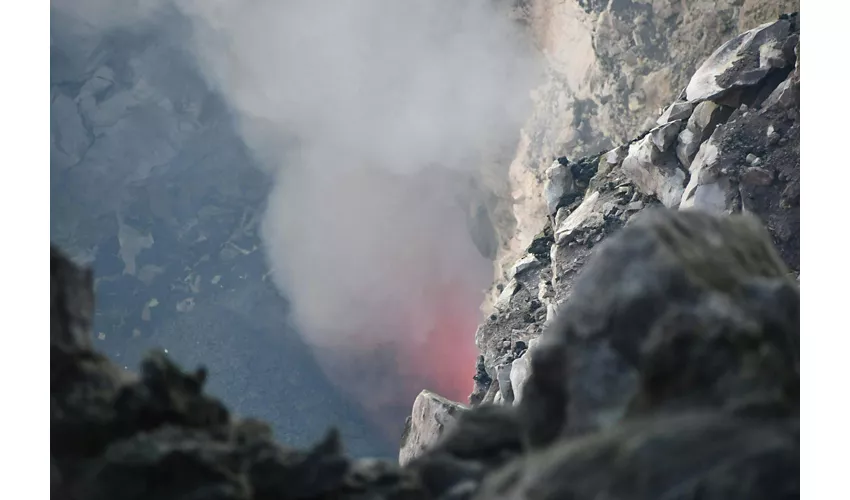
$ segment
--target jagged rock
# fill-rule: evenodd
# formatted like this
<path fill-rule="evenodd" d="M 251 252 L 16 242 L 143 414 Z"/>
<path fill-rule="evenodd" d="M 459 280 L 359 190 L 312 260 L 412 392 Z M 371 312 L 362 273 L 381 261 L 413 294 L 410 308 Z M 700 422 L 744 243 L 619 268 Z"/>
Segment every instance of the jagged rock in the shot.
<path fill-rule="evenodd" d="M 412 412 L 406 423 L 404 433 L 401 440 L 399 455 L 399 463 L 403 466 L 409 463 L 417 457 L 421 455 L 430 447 L 437 443 L 441 435 L 456 422 L 459 416 L 465 409 L 463 405 L 448 400 L 427 390 L 423 390 L 415 399 Z"/>
<path fill-rule="evenodd" d="M 488 405 L 483 405 L 462 414 L 457 422 L 429 452 L 410 463 L 409 469 L 416 472 L 433 498 L 447 498 L 442 496 L 461 484 L 472 485 L 472 491 L 476 489 L 485 476 L 519 456 L 523 450 L 520 425 L 511 407 Z"/>
<path fill-rule="evenodd" d="M 569 166 L 557 160 L 544 172 L 545 178 L 543 192 L 549 213 L 554 215 L 566 196 L 573 192 L 573 178 Z"/>
<path fill-rule="evenodd" d="M 710 99 L 715 100 L 732 90 L 758 84 L 773 70 L 786 67 L 790 62 L 782 51 L 791 29 L 791 22 L 785 19 L 771 22 L 748 31 L 728 41 L 719 48 L 700 66 L 691 79 L 686 89 L 687 101 L 696 102 Z"/>
<path fill-rule="evenodd" d="M 514 404 L 518 404 L 522 398 L 522 392 L 531 372 L 531 361 L 533 357 L 533 353 L 538 343 L 538 339 L 534 338 L 529 342 L 528 347 L 524 355 L 512 362 L 510 377 L 511 385 L 514 396 Z"/>
<path fill-rule="evenodd" d="M 749 216 L 718 218 L 700 212 L 656 210 L 643 213 L 598 249 L 574 283 L 572 293 L 554 324 L 545 333 L 532 361 L 532 375 L 524 387 L 521 408 L 533 444 L 549 443 L 563 433 L 610 426 L 627 413 L 663 407 L 714 408 L 792 413 L 798 405 L 798 379 L 799 293 L 764 228 Z"/>
<path fill-rule="evenodd" d="M 727 174 L 722 171 L 720 166 L 718 144 L 720 140 L 714 135 L 704 142 L 701 146 L 690 168 L 690 179 L 685 189 L 680 206 L 681 209 L 698 209 L 717 214 L 730 213 L 735 209 L 733 204 L 736 198 L 732 188 L 732 183 Z"/>
<path fill-rule="evenodd" d="M 124 498 L 128 500 L 210 498 L 223 499 L 367 498 L 422 499 L 429 498 L 416 474 L 390 463 L 372 460 L 353 461 L 343 455 L 338 432 L 334 431 L 308 451 L 281 447 L 273 441 L 269 426 L 256 420 L 233 418 L 221 402 L 202 393 L 206 375 L 204 368 L 188 375 L 161 353 L 146 357 L 139 377 L 125 374 L 101 354 L 93 351 L 89 328 L 93 310 L 91 273 L 78 268 L 56 249 L 51 247 L 51 417 L 50 436 L 51 496 L 72 500 Z"/>
<path fill-rule="evenodd" d="M 511 299 L 514 295 L 518 289 L 519 285 L 516 279 L 511 279 L 508 284 L 502 291 L 499 296 L 494 306 L 498 310 L 502 310 L 508 308 L 510 304 Z"/>
<path fill-rule="evenodd" d="M 507 360 L 496 365 L 496 378 L 499 384 L 499 394 L 497 398 L 501 395 L 500 402 L 508 405 L 512 404 L 514 400 L 514 396 L 511 384 L 511 360 Z"/>
<path fill-rule="evenodd" d="M 512 278 L 521 273 L 529 269 L 540 266 L 541 263 L 534 254 L 528 254 L 514 264 L 509 275 L 509 278 Z"/>
<path fill-rule="evenodd" d="M 470 396 L 469 401 L 472 406 L 475 406 L 481 403 L 490 388 L 492 381 L 486 370 L 484 355 L 479 355 L 476 364 L 476 373 L 473 377 L 474 383 L 475 385 L 472 393 Z"/>
<path fill-rule="evenodd" d="M 687 122 L 686 128 L 679 133 L 676 151 L 677 157 L 686 168 L 690 166 L 701 144 L 710 137 L 718 124 L 726 120 L 731 114 L 734 109 L 709 101 L 703 101 L 696 106 L 693 113 Z"/>
<path fill-rule="evenodd" d="M 585 197 L 581 204 L 566 217 L 561 222 L 555 232 L 555 237 L 556 241 L 559 245 L 565 242 L 578 230 L 599 227 L 604 223 L 601 211 L 601 207 L 597 207 L 600 194 L 596 191 Z"/>
<path fill-rule="evenodd" d="M 680 167 L 675 155 L 669 152 L 662 153 L 653 142 L 650 134 L 631 144 L 629 148 L 629 153 L 622 163 L 623 172 L 645 193 L 655 195 L 668 208 L 677 208 L 683 195 L 686 176 Z"/>
<path fill-rule="evenodd" d="M 685 124 L 684 120 L 677 120 L 668 122 L 653 129 L 649 132 L 652 142 L 660 152 L 665 152 L 673 145 L 679 133 Z"/>
<path fill-rule="evenodd" d="M 605 160 L 610 166 L 619 165 L 625 158 L 628 153 L 628 148 L 625 146 L 619 146 L 605 153 Z"/>
<path fill-rule="evenodd" d="M 488 477 L 473 498 L 477 500 L 524 499 L 530 500 L 559 498 L 582 499 L 612 498 L 634 500 L 651 500 L 663 498 L 702 498 L 714 500 L 767 500 L 799 497 L 799 422 L 767 423 L 712 414 L 697 414 L 661 418 L 634 423 L 581 439 L 560 441 L 547 450 L 525 456 Z"/>
<path fill-rule="evenodd" d="M 498 199 L 511 221 L 498 228 L 500 242 L 495 276 L 505 275 L 510 267 L 526 250 L 529 243 L 544 226 L 549 213 L 543 195 L 543 170 L 551 164 L 551 158 L 566 154 L 576 158 L 600 151 L 609 151 L 653 127 L 645 125 L 659 118 L 658 110 L 668 108 L 671 103 L 684 100 L 684 90 L 695 68 L 722 44 L 746 30 L 777 19 L 780 14 L 799 11 L 799 0 L 691 0 L 685 4 L 668 0 L 607 2 L 587 1 L 536 0 L 513 3 L 549 61 L 545 79 L 532 93 L 532 110 L 509 166 L 509 184 Z M 634 103 L 643 106 L 636 113 L 627 110 L 632 93 Z M 637 45 L 634 38 L 636 33 L 647 44 Z M 688 119 L 689 112 L 677 115 L 675 119 Z M 605 158 L 600 166 L 604 170 L 609 164 Z"/>
<path fill-rule="evenodd" d="M 694 104 L 687 101 L 676 101 L 665 109 L 661 116 L 656 121 L 657 125 L 662 126 L 675 121 L 682 120 L 687 120 L 691 115 L 694 110 Z"/>
<path fill-rule="evenodd" d="M 756 166 L 746 169 L 741 176 L 741 181 L 747 184 L 758 186 L 765 186 L 770 185 L 773 181 L 772 175 L 765 169 Z"/>

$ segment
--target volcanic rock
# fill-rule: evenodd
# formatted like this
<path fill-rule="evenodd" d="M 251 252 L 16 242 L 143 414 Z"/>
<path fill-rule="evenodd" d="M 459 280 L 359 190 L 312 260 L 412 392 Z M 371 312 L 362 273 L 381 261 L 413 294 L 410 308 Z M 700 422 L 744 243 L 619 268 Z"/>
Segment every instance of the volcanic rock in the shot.
<path fill-rule="evenodd" d="M 642 139 L 630 145 L 628 156 L 623 160 L 622 169 L 626 174 L 643 192 L 655 195 L 666 207 L 675 208 L 679 205 L 687 178 L 685 173 L 680 167 L 675 155 L 672 151 L 662 152 L 653 141 L 653 137 L 651 133 Z M 661 127 L 671 127 L 670 123 Z"/>
<path fill-rule="evenodd" d="M 427 390 L 423 390 L 415 399 L 411 416 L 407 420 L 401 442 L 399 456 L 399 463 L 403 466 L 422 454 L 431 446 L 435 444 L 448 428 L 455 423 L 460 414 L 465 410 L 464 406 L 446 399 Z"/>
<path fill-rule="evenodd" d="M 695 102 L 706 100 L 716 100 L 738 88 L 757 85 L 772 71 L 783 68 L 794 62 L 787 59 L 783 49 L 792 28 L 792 22 L 786 19 L 781 19 L 774 22 L 765 24 L 741 34 L 725 43 L 704 62 L 692 77 L 685 91 L 688 101 Z"/>
<path fill-rule="evenodd" d="M 51 495 L 63 499 L 178 499 L 201 498 L 234 499 L 374 498 L 421 499 L 428 498 L 415 474 L 385 462 L 370 460 L 353 461 L 344 456 L 337 431 L 328 432 L 327 437 L 309 450 L 297 450 L 275 444 L 269 426 L 256 420 L 234 418 L 221 402 L 203 393 L 206 370 L 185 373 L 161 353 L 146 357 L 139 377 L 126 374 L 92 348 L 90 327 L 93 310 L 91 272 L 79 269 L 59 251 L 51 247 L 51 426 L 50 430 Z"/>

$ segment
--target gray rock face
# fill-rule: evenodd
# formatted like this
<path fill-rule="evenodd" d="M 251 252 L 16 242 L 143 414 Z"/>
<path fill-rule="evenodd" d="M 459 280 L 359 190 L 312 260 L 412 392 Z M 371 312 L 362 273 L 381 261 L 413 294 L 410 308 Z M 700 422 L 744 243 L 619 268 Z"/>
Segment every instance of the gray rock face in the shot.
<path fill-rule="evenodd" d="M 738 88 L 757 85 L 773 70 L 783 68 L 791 63 L 785 50 L 785 44 L 793 24 L 785 18 L 750 30 L 728 41 L 713 53 L 697 70 L 689 82 L 685 92 L 688 101 L 695 102 L 717 99 Z"/>
<path fill-rule="evenodd" d="M 677 157 L 686 168 L 690 166 L 701 144 L 709 138 L 718 124 L 728 119 L 733 109 L 715 103 L 711 101 L 703 101 L 696 106 L 693 113 L 688 120 L 685 128 L 679 135 L 676 149 Z"/>
<path fill-rule="evenodd" d="M 649 132 L 652 142 L 660 152 L 664 152 L 668 150 L 670 146 L 675 144 L 677 136 L 682 128 L 685 124 L 684 120 L 679 120 L 675 121 L 671 121 L 653 129 Z"/>
<path fill-rule="evenodd" d="M 534 440 L 553 439 L 561 432 L 608 427 L 628 411 L 637 411 L 643 403 L 655 406 L 744 408 L 748 405 L 776 405 L 782 411 L 793 411 L 796 342 L 772 335 L 777 321 L 793 339 L 799 297 L 795 282 L 772 245 L 771 238 L 754 218 L 742 216 L 719 219 L 697 212 L 652 211 L 641 215 L 600 248 L 575 282 L 571 296 L 559 314 L 559 324 L 546 333 L 532 364 L 532 375 L 525 388 L 521 410 L 530 420 L 539 420 Z M 772 354 L 759 365 L 762 372 L 747 364 L 764 346 L 770 346 Z M 698 357 L 712 350 L 716 342 L 730 342 L 728 349 L 706 358 Z M 560 397 L 565 406 L 559 413 L 539 413 Z M 672 348 L 680 341 L 688 352 L 681 357 L 659 351 Z M 725 359 L 723 375 L 710 373 L 715 359 Z M 557 389 L 550 388 L 555 374 L 563 380 Z M 667 370 L 674 370 L 686 380 L 673 380 Z M 752 343 L 743 348 L 741 340 L 752 336 Z"/>
<path fill-rule="evenodd" d="M 544 451 L 516 461 L 487 477 L 473 498 L 477 500 L 568 498 L 584 499 L 615 498 L 646 500 L 671 497 L 749 500 L 754 499 L 796 498 L 799 494 L 799 430 L 797 422 L 765 423 L 708 414 L 660 418 L 573 440 L 565 440 Z"/>
<path fill-rule="evenodd" d="M 797 15 L 784 18 L 790 24 L 787 36 L 783 43 L 789 67 L 775 70 L 755 85 L 739 89 L 742 93 L 736 96 L 749 102 L 738 109 L 710 100 L 694 103 L 678 100 L 666 110 L 659 122 L 663 124 L 634 141 L 617 147 L 600 157 L 588 157 L 569 164 L 584 165 L 591 176 L 586 188 L 575 195 L 575 199 L 559 208 L 554 218 L 528 249 L 541 263 L 541 267 L 521 279 L 512 279 L 502 286 L 502 299 L 493 315 L 486 319 L 476 334 L 476 342 L 483 354 L 485 371 L 495 378 L 495 363 L 504 353 L 501 346 L 518 338 L 527 343 L 546 323 L 542 310 L 553 310 L 569 299 L 575 280 L 598 245 L 642 211 L 660 205 L 706 211 L 721 214 L 744 212 L 753 213 L 767 222 L 781 256 L 794 273 L 799 271 L 799 68 L 792 57 L 799 42 Z M 670 144 L 670 136 L 681 124 L 686 119 L 686 125 Z M 605 358 L 607 351 L 601 350 L 595 354 Z M 749 50 L 761 50 L 755 44 Z"/>
<path fill-rule="evenodd" d="M 468 499 L 614 498 L 647 499 L 698 495 L 713 499 L 794 498 L 799 494 L 799 288 L 772 244 L 768 231 L 752 216 L 714 216 L 699 212 L 658 209 L 641 214 L 599 246 L 582 270 L 557 318 L 544 332 L 534 350 L 529 379 L 522 386 L 516 407 L 481 405 L 462 415 L 455 428 L 427 453 L 409 465 L 439 498 L 453 498 L 462 484 Z M 517 368 L 526 355 L 513 362 Z"/>
<path fill-rule="evenodd" d="M 427 390 L 423 390 L 414 401 L 412 412 L 406 424 L 404 433 L 401 439 L 399 455 L 399 463 L 404 466 L 427 451 L 429 447 L 435 445 L 443 434 L 455 423 L 462 412 L 466 410 L 464 406 L 441 397 Z"/>
<path fill-rule="evenodd" d="M 678 208 L 687 178 L 685 173 L 680 167 L 673 151 L 662 152 L 654 143 L 652 133 L 638 141 L 630 145 L 628 156 L 623 160 L 622 167 L 623 171 L 643 192 L 655 195 L 666 206 L 670 208 Z"/>
<path fill-rule="evenodd" d="M 517 404 L 521 401 L 523 389 L 531 373 L 531 364 L 533 357 L 534 350 L 538 344 L 538 339 L 536 338 L 529 342 L 527 351 L 520 357 L 512 362 L 510 375 L 511 385 L 514 395 L 514 403 Z"/>
<path fill-rule="evenodd" d="M 657 119 L 656 123 L 660 126 L 662 126 L 675 121 L 688 119 L 694 110 L 694 104 L 687 101 L 676 101 L 665 109 L 661 116 Z"/>
<path fill-rule="evenodd" d="M 545 172 L 545 179 L 543 191 L 549 213 L 554 215 L 566 195 L 572 192 L 573 186 L 573 179 L 569 167 L 556 160 Z"/>

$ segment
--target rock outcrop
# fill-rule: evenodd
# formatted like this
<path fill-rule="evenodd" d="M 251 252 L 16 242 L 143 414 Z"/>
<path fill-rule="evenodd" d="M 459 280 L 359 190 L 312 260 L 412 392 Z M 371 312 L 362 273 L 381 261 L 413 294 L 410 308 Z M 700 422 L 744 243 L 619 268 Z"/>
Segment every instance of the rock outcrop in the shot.
<path fill-rule="evenodd" d="M 423 453 L 429 447 L 439 441 L 440 437 L 456 422 L 462 412 L 466 411 L 466 407 L 424 389 L 415 399 L 411 416 L 407 419 L 404 432 L 401 438 L 399 457 L 399 464 L 405 465 Z"/>
<path fill-rule="evenodd" d="M 549 168 L 554 158 L 565 156 L 576 158 L 611 149 L 654 128 L 660 112 L 680 96 L 699 67 L 714 50 L 740 33 L 777 19 L 781 14 L 799 11 L 799 0 L 691 0 L 684 2 L 665 0 L 627 0 L 607 1 L 585 0 L 523 0 L 514 2 L 519 16 L 529 27 L 548 63 L 545 81 L 533 92 L 534 108 L 522 131 L 518 147 L 509 167 L 508 184 L 502 188 L 493 219 L 500 239 L 495 276 L 497 283 L 504 279 L 511 267 L 546 225 L 549 197 L 545 195 Z M 665 152 L 660 156 L 668 162 L 652 162 L 661 167 L 646 180 L 682 179 L 672 167 L 671 155 Z M 692 110 L 677 108 L 685 114 L 673 114 L 668 121 L 687 120 Z M 488 315 L 498 292 L 494 288 L 483 306 Z M 663 193 L 659 196 L 673 202 L 681 188 L 677 187 L 668 195 Z M 754 37 L 748 44 L 762 46 L 764 34 Z M 662 129 L 669 139 L 675 128 L 682 123 Z M 697 137 L 692 142 L 702 143 L 705 138 Z M 766 68 L 774 63 L 765 60 Z"/>
<path fill-rule="evenodd" d="M 525 380 L 525 376 L 505 373 L 505 367 L 516 365 L 521 372 L 527 363 L 515 363 L 523 354 L 514 344 L 526 345 L 539 335 L 548 319 L 572 296 L 575 280 L 602 240 L 629 224 L 634 215 L 656 206 L 721 214 L 752 213 L 765 223 L 781 257 L 791 273 L 799 276 L 799 15 L 789 15 L 747 31 L 725 43 L 700 66 L 682 96 L 669 105 L 656 121 L 656 126 L 634 140 L 606 152 L 573 162 L 561 157 L 549 170 L 569 168 L 570 176 L 552 176 L 547 185 L 567 178 L 570 186 L 546 190 L 542 196 L 549 205 L 554 193 L 561 193 L 553 216 L 543 218 L 546 225 L 518 259 L 510 272 L 496 286 L 500 293 L 490 314 L 475 333 L 489 384 L 477 383 L 470 400 L 475 404 L 484 400 L 490 388 L 511 379 Z M 606 347 L 579 356 L 591 367 L 618 363 Z M 613 386 L 599 390 L 606 393 L 623 389 L 631 381 L 610 379 Z M 531 269 L 524 266 L 533 260 L 541 264 Z M 512 381 L 512 393 L 524 390 Z M 498 402 L 510 404 L 512 400 L 502 397 Z"/>
<path fill-rule="evenodd" d="M 661 208 L 643 213 L 598 248 L 574 285 L 570 300 L 531 349 L 531 372 L 516 406 L 489 404 L 463 411 L 430 448 L 403 466 L 378 460 L 345 458 L 335 432 L 314 447 L 304 451 L 276 445 L 266 424 L 232 416 L 220 402 L 202 393 L 206 372 L 184 373 L 163 354 L 146 358 L 139 377 L 127 375 L 93 349 L 89 334 L 92 309 L 91 273 L 80 270 L 54 249 L 51 254 L 51 489 L 56 499 L 126 498 L 271 498 L 474 499 L 615 498 L 648 500 L 658 498 L 765 499 L 799 498 L 799 289 L 762 226 L 752 214 L 718 215 Z M 450 404 L 425 393 L 421 405 L 439 405 L 448 415 Z"/>
<path fill-rule="evenodd" d="M 51 249 L 51 430 L 51 497 L 57 499 L 187 499 L 191 498 L 244 499 L 369 498 L 427 498 L 415 474 L 388 463 L 374 460 L 351 461 L 343 453 L 338 433 L 333 430 L 315 447 L 305 450 L 282 447 L 273 441 L 270 427 L 259 420 L 234 418 L 221 402 L 203 393 L 206 370 L 185 373 L 163 354 L 154 354 L 143 360 L 140 376 L 129 375 L 92 347 L 91 323 L 94 312 L 92 272 L 79 269 L 56 249 Z"/>

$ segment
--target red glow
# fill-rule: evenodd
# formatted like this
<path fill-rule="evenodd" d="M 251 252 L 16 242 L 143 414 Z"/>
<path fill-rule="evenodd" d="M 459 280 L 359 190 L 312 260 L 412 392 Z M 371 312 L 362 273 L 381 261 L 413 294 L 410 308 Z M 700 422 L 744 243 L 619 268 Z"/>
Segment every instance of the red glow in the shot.
<path fill-rule="evenodd" d="M 478 297 L 461 287 L 444 286 L 418 301 L 406 314 L 409 331 L 397 332 L 388 337 L 372 335 L 352 336 L 363 341 L 354 346 L 317 352 L 319 361 L 332 382 L 361 405 L 367 416 L 383 430 L 388 439 L 394 442 L 399 439 L 405 418 L 409 415 L 416 395 L 423 389 L 428 389 L 454 401 L 465 403 L 472 388 L 477 352 L 474 342 L 474 334 L 479 320 Z M 426 332 L 422 323 L 423 313 L 432 327 Z"/>
<path fill-rule="evenodd" d="M 447 398 L 465 403 L 472 388 L 472 378 L 475 372 L 476 349 L 474 343 L 474 335 L 478 321 L 478 310 L 462 298 L 460 293 L 445 289 L 442 293 L 436 294 L 432 306 L 436 324 L 421 342 L 405 342 L 400 345 L 399 361 L 405 364 L 416 382 L 420 384 L 416 392 L 426 388 Z"/>

